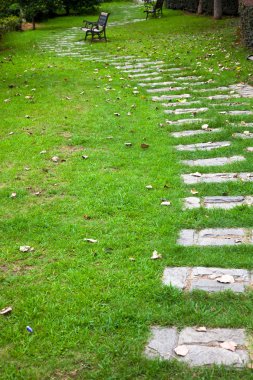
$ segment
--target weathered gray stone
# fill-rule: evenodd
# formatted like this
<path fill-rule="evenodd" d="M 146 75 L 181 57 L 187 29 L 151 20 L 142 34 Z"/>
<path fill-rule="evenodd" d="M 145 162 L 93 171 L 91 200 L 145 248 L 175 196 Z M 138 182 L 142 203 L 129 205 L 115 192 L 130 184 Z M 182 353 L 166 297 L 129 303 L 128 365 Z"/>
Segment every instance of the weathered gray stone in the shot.
<path fill-rule="evenodd" d="M 201 102 L 199 101 L 188 101 L 180 102 L 178 101 L 176 102 L 162 103 L 161 106 L 166 107 L 178 107 L 179 105 L 182 106 L 189 106 L 193 105 L 198 104 Z"/>
<path fill-rule="evenodd" d="M 221 183 L 230 181 L 234 182 L 240 180 L 244 182 L 252 182 L 253 180 L 253 173 L 202 173 L 204 174 L 198 173 L 190 173 L 192 174 L 188 174 L 182 175 L 183 180 L 186 184 L 207 183 Z"/>
<path fill-rule="evenodd" d="M 233 110 L 229 111 L 220 111 L 219 114 L 231 115 L 235 116 L 248 115 L 252 115 L 253 113 L 253 111 L 243 110 Z"/>
<path fill-rule="evenodd" d="M 170 285 L 182 290 L 192 291 L 196 289 L 208 292 L 217 292 L 230 290 L 236 293 L 240 293 L 245 291 L 247 286 L 248 287 L 253 284 L 252 273 L 246 270 L 242 269 L 207 268 L 205 267 L 167 267 L 164 271 L 162 281 L 164 285 Z M 220 282 L 221 276 L 229 276 L 234 280 L 230 282 Z"/>
<path fill-rule="evenodd" d="M 162 80 L 162 76 L 157 76 L 153 77 L 149 77 L 140 79 L 143 81 L 141 82 L 153 82 L 155 80 Z"/>
<path fill-rule="evenodd" d="M 246 159 L 242 156 L 234 156 L 230 157 L 220 157 L 204 159 L 190 160 L 182 160 L 181 162 L 186 165 L 191 166 L 221 166 L 234 163 L 235 162 L 243 161 Z"/>
<path fill-rule="evenodd" d="M 217 94 L 219 95 L 215 95 L 206 97 L 206 99 L 213 100 L 224 100 L 236 98 L 240 98 L 240 96 L 235 94 L 231 95 L 230 93 L 230 95 L 226 94 Z"/>
<path fill-rule="evenodd" d="M 162 86 L 173 85 L 177 83 L 174 81 L 167 81 L 165 82 L 160 82 L 144 83 L 138 83 L 139 86 L 144 87 L 153 87 Z"/>
<path fill-rule="evenodd" d="M 230 123 L 231 127 L 232 126 L 247 128 L 251 128 L 253 127 L 253 123 L 250 123 L 242 121 L 238 123 Z"/>
<path fill-rule="evenodd" d="M 253 244 L 252 237 L 252 230 L 239 228 L 222 229 L 221 228 L 211 229 L 204 229 L 199 231 L 190 229 L 188 230 L 181 230 L 178 242 L 179 245 L 188 246 L 217 246 L 230 245 L 249 244 Z"/>
<path fill-rule="evenodd" d="M 253 206 L 253 196 L 212 196 L 208 197 L 208 196 L 201 199 L 202 198 L 193 197 L 189 197 L 184 199 L 184 209 L 189 209 L 203 207 L 209 209 L 217 208 L 224 209 L 231 209 L 238 206 Z"/>
<path fill-rule="evenodd" d="M 248 98 L 252 98 L 253 96 L 253 87 L 247 84 L 237 84 L 235 85 L 231 85 L 230 88 L 236 91 L 240 94 L 240 96 Z"/>
<path fill-rule="evenodd" d="M 167 267 L 164 271 L 162 280 L 164 285 L 170 285 L 180 289 L 184 289 L 186 285 L 187 281 L 188 278 L 190 274 L 191 268 L 187 267 Z"/>
<path fill-rule="evenodd" d="M 242 367 L 246 366 L 249 361 L 249 356 L 246 350 L 237 350 L 236 352 L 232 352 L 224 349 L 220 347 L 212 347 L 200 345 L 190 345 L 186 347 L 189 349 L 189 353 L 184 357 L 179 360 L 186 363 L 190 366 L 198 366 L 217 365 L 221 365 L 238 367 Z"/>
<path fill-rule="evenodd" d="M 203 79 L 202 78 L 202 76 L 179 76 L 181 77 L 177 77 L 177 80 L 181 81 L 182 79 L 182 81 L 185 80 L 192 80 L 190 81 L 195 80 Z"/>
<path fill-rule="evenodd" d="M 116 65 L 115 67 L 120 70 L 134 69 L 146 67 L 144 66 L 152 66 L 151 70 L 152 69 L 154 69 L 154 66 L 164 64 L 164 61 L 143 61 L 134 64 L 129 62 L 130 63 L 126 63 L 123 65 Z"/>
<path fill-rule="evenodd" d="M 253 137 L 253 133 L 234 133 L 232 136 L 236 138 L 247 139 L 252 139 Z"/>
<path fill-rule="evenodd" d="M 192 96 L 189 94 L 175 94 L 171 95 L 166 95 L 156 96 L 152 97 L 152 101 L 160 101 L 178 99 L 190 98 Z"/>
<path fill-rule="evenodd" d="M 215 92 L 224 91 L 228 91 L 229 89 L 229 87 L 225 86 L 220 86 L 222 87 L 213 88 L 209 88 L 198 90 L 198 92 Z"/>
<path fill-rule="evenodd" d="M 200 202 L 200 198 L 196 197 L 188 197 L 184 199 L 184 209 L 189 209 L 200 208 L 201 206 Z"/>
<path fill-rule="evenodd" d="M 180 132 L 172 132 L 171 134 L 172 136 L 177 138 L 184 137 L 193 136 L 202 134 L 215 133 L 221 132 L 224 129 L 220 128 L 209 128 L 205 130 L 201 129 L 193 130 L 188 130 Z"/>
<path fill-rule="evenodd" d="M 199 118 L 193 118 L 191 119 L 183 119 L 171 121 L 170 120 L 166 120 L 166 123 L 172 125 L 181 125 L 188 124 L 199 123 L 204 122 L 204 120 Z"/>
<path fill-rule="evenodd" d="M 186 109 L 188 108 L 182 108 L 174 110 L 165 110 L 164 112 L 167 114 L 173 114 L 177 115 L 184 114 L 188 114 L 192 113 L 193 114 L 207 112 L 208 110 L 208 108 L 207 107 L 203 107 L 201 108 L 192 108 Z"/>
<path fill-rule="evenodd" d="M 179 335 L 178 345 L 193 344 L 204 344 L 217 345 L 221 342 L 232 341 L 241 346 L 245 345 L 245 333 L 244 329 L 234 329 L 220 328 L 208 329 L 204 332 L 198 331 L 195 329 L 197 328 L 187 327 L 181 331 Z"/>
<path fill-rule="evenodd" d="M 219 142 L 213 142 L 201 143 L 184 145 L 180 145 L 176 146 L 176 149 L 179 151 L 195 151 L 200 150 L 207 151 L 220 148 L 226 147 L 231 145 L 232 144 L 228 141 L 223 141 Z"/>
<path fill-rule="evenodd" d="M 170 359 L 174 357 L 174 349 L 177 344 L 178 336 L 177 329 L 173 327 L 172 328 L 160 327 L 156 326 L 151 328 L 152 336 L 150 340 L 145 349 L 145 355 L 149 358 L 155 358 Z"/>
<path fill-rule="evenodd" d="M 137 66 L 140 68 L 126 69 L 122 70 L 123 73 L 133 74 L 140 73 L 148 73 L 148 75 L 150 75 L 150 71 L 155 70 L 153 69 L 157 70 L 162 68 L 166 66 L 163 64 L 161 64 L 154 67 Z"/>
<path fill-rule="evenodd" d="M 160 88 L 156 88 L 148 89 L 146 91 L 149 93 L 157 93 L 164 92 L 179 91 L 183 90 L 187 87 L 164 87 Z"/>
<path fill-rule="evenodd" d="M 134 78 L 145 77 L 155 76 L 159 74 L 159 72 L 155 71 L 157 72 L 149 72 L 143 73 L 133 74 L 129 75 L 130 78 Z"/>
<path fill-rule="evenodd" d="M 188 327 L 179 332 L 173 327 L 168 328 L 155 326 L 151 328 L 152 334 L 151 339 L 145 349 L 145 354 L 149 359 L 159 358 L 165 360 L 169 360 L 176 359 L 191 366 L 204 366 L 212 364 L 239 367 L 243 367 L 249 364 L 250 358 L 246 346 L 246 340 L 245 331 L 242 329 L 207 329 L 206 332 L 200 332 L 195 328 Z M 236 347 L 234 352 L 227 350 L 221 347 L 220 344 L 228 341 L 232 341 L 239 346 Z M 188 351 L 184 357 L 180 356 L 175 353 L 175 348 L 180 345 L 185 345 Z"/>

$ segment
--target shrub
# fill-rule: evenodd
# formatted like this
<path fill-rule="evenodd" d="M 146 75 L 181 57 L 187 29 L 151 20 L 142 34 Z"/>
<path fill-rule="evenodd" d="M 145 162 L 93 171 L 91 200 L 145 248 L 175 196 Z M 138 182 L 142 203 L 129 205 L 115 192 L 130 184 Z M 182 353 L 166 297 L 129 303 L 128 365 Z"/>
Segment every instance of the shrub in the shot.
<path fill-rule="evenodd" d="M 242 37 L 244 41 L 245 45 L 252 48 L 253 46 L 253 5 L 245 5 L 246 2 L 241 1 L 240 6 L 241 25 L 241 29 Z"/>

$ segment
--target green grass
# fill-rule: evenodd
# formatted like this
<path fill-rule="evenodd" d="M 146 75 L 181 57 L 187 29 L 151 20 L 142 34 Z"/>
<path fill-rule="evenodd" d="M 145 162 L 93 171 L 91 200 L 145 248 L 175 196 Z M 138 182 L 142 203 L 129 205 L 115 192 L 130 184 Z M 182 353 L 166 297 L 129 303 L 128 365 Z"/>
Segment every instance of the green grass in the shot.
<path fill-rule="evenodd" d="M 223 132 L 212 135 L 213 141 L 232 140 L 232 146 L 211 152 L 175 152 L 174 144 L 210 141 L 210 136 L 175 139 L 168 133 L 181 128 L 165 124 L 166 119 L 174 120 L 176 116 L 164 115 L 162 105 L 153 103 L 143 88 L 137 96 L 132 93 L 138 81 L 129 81 L 128 76 L 107 63 L 83 61 L 77 58 L 61 57 L 41 49 L 41 43 L 52 40 L 67 28 L 82 25 L 82 16 L 51 19 L 34 31 L 7 34 L 2 42 L 0 61 L 0 98 L 1 128 L 0 132 L 1 270 L 0 309 L 10 304 L 14 309 L 10 316 L 0 318 L 1 343 L 0 356 L 0 371 L 4 379 L 162 379 L 251 379 L 252 373 L 247 369 L 240 371 L 217 368 L 191 369 L 176 362 L 147 361 L 142 355 L 152 325 L 184 326 L 201 325 L 212 327 L 243 327 L 252 332 L 252 292 L 236 295 L 229 292 L 210 295 L 200 292 L 184 294 L 172 288 L 164 288 L 161 283 L 161 275 L 166 265 L 177 266 L 189 265 L 252 268 L 252 248 L 248 246 L 227 247 L 183 248 L 175 244 L 181 228 L 234 227 L 252 227 L 253 209 L 242 207 L 229 211 L 202 209 L 182 212 L 182 198 L 190 195 L 191 186 L 182 184 L 179 174 L 195 171 L 180 164 L 181 159 L 243 154 L 248 160 L 221 168 L 201 168 L 201 172 L 252 171 L 252 154 L 244 152 L 245 147 L 252 145 L 250 140 L 231 139 L 231 133 L 245 129 L 232 126 L 228 123 L 252 118 L 216 116 L 210 111 L 204 115 L 212 127 L 224 127 Z M 221 21 L 165 10 L 163 19 L 108 27 L 108 43 L 87 43 L 85 52 L 149 57 L 185 67 L 188 74 L 202 75 L 206 81 L 214 77 L 218 86 L 246 81 L 252 83 L 252 62 L 246 61 L 247 51 L 238 43 L 237 20 L 228 18 Z M 252 184 L 236 183 L 198 185 L 199 195 L 252 195 Z M 128 3 L 107 3 L 101 9 L 111 12 L 110 22 L 143 18 L 142 8 Z M 160 261 L 149 260 L 155 248 L 164 256 Z M 20 253 L 20 245 L 32 245 L 35 252 Z M 172 207 L 160 207 L 162 197 L 172 201 Z M 85 243 L 84 238 L 97 238 L 98 244 Z M 56 164 L 50 160 L 56 154 L 62 161 Z M 151 145 L 144 151 L 139 145 L 144 142 Z M 25 328 L 31 325 L 35 333 L 30 335 Z M 155 189 L 149 191 L 144 187 L 151 183 Z M 12 192 L 18 193 L 16 199 L 9 198 Z M 164 80 L 171 80 L 169 73 L 163 75 Z M 124 142 L 130 142 L 134 145 L 127 149 Z M 252 100 L 246 98 L 246 103 L 253 107 Z M 87 160 L 82 160 L 82 155 L 89 155 Z M 77 33 L 77 40 L 84 36 Z M 24 98 L 33 95 L 33 100 Z"/>

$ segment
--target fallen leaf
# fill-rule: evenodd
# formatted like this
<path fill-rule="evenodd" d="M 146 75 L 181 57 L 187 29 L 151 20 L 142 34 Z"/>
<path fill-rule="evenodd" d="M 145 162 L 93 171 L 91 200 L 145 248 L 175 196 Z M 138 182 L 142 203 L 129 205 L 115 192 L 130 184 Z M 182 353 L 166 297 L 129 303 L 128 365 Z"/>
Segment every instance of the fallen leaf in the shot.
<path fill-rule="evenodd" d="M 130 257 L 129 260 L 132 261 L 136 261 L 136 259 L 132 257 Z"/>
<path fill-rule="evenodd" d="M 130 147 L 132 146 L 132 143 L 128 142 L 127 143 L 126 141 L 125 146 Z"/>
<path fill-rule="evenodd" d="M 8 135 L 13 135 L 15 133 L 13 132 L 9 132 Z"/>
<path fill-rule="evenodd" d="M 208 124 L 203 124 L 201 127 L 201 129 L 206 130 L 210 127 L 209 126 Z"/>
<path fill-rule="evenodd" d="M 6 307 L 1 310 L 0 311 L 0 315 L 7 315 L 11 313 L 12 311 L 12 307 L 8 306 L 9 307 Z"/>
<path fill-rule="evenodd" d="M 197 327 L 196 330 L 198 332 L 206 332 L 207 330 L 205 326 L 199 326 L 201 327 Z"/>
<path fill-rule="evenodd" d="M 220 342 L 220 347 L 230 351 L 235 352 L 236 350 L 237 344 L 235 342 L 231 341 L 226 341 L 221 343 Z"/>
<path fill-rule="evenodd" d="M 16 198 L 17 194 L 18 193 L 13 192 L 12 194 L 11 192 L 10 198 Z"/>
<path fill-rule="evenodd" d="M 221 277 L 217 278 L 217 281 L 221 283 L 234 283 L 235 281 L 234 282 L 234 277 L 230 275 L 222 275 Z"/>
<path fill-rule="evenodd" d="M 120 116 L 120 113 L 115 112 L 114 115 L 116 116 Z"/>
<path fill-rule="evenodd" d="M 161 205 L 164 206 L 170 206 L 171 204 L 171 202 L 169 201 L 165 201 L 161 202 Z"/>
<path fill-rule="evenodd" d="M 58 156 L 54 156 L 50 159 L 54 162 L 57 163 L 59 161 L 59 157 Z"/>
<path fill-rule="evenodd" d="M 39 153 L 42 154 L 46 154 L 48 152 L 45 150 L 43 150 Z"/>
<path fill-rule="evenodd" d="M 179 356 L 183 356 L 183 357 L 187 355 L 189 351 L 187 347 L 184 345 L 180 345 L 182 346 L 177 346 L 174 350 L 177 355 Z"/>
<path fill-rule="evenodd" d="M 196 189 L 191 189 L 191 193 L 194 195 L 199 193 L 198 192 Z"/>
<path fill-rule="evenodd" d="M 29 252 L 34 251 L 34 248 L 30 246 L 20 246 L 19 250 L 21 251 L 19 252 Z"/>
<path fill-rule="evenodd" d="M 87 158 L 88 160 L 89 156 L 83 155 L 82 154 L 82 158 L 86 160 Z"/>
<path fill-rule="evenodd" d="M 4 102 L 7 103 L 11 101 L 11 99 L 5 99 Z"/>
<path fill-rule="evenodd" d="M 141 146 L 141 148 L 145 149 L 149 148 L 149 144 L 142 143 Z"/>
<path fill-rule="evenodd" d="M 193 175 L 191 176 L 200 177 L 203 175 L 201 173 L 197 172 L 191 174 Z"/>
<path fill-rule="evenodd" d="M 153 186 L 151 185 L 147 185 L 146 188 L 149 189 L 153 189 Z"/>
<path fill-rule="evenodd" d="M 161 259 L 162 257 L 161 253 L 160 255 L 156 250 L 154 250 L 151 257 L 152 260 Z"/>
<path fill-rule="evenodd" d="M 98 241 L 94 239 L 90 238 L 85 238 L 84 241 L 91 243 L 97 243 Z"/>

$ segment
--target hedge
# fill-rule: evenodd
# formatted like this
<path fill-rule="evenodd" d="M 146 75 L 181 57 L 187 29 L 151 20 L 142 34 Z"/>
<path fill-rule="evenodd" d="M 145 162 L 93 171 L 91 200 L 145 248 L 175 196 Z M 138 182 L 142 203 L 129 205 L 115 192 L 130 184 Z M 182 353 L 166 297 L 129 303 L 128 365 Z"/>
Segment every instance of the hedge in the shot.
<path fill-rule="evenodd" d="M 13 16 L 8 16 L 10 17 L 0 18 L 0 38 L 2 34 L 9 31 L 20 30 L 21 28 L 21 22 L 19 17 Z"/>
<path fill-rule="evenodd" d="M 167 0 L 167 4 L 168 8 L 185 10 L 191 12 L 197 12 L 197 11 L 199 0 Z M 238 15 L 238 0 L 222 0 L 223 14 L 226 15 Z M 203 3 L 203 12 L 206 14 L 212 14 L 213 12 L 213 0 L 204 0 Z"/>
<path fill-rule="evenodd" d="M 253 48 L 253 6 L 247 5 L 247 6 L 242 3 L 244 2 L 241 2 L 240 7 L 241 25 L 241 29 L 242 37 L 246 46 L 249 47 Z"/>

